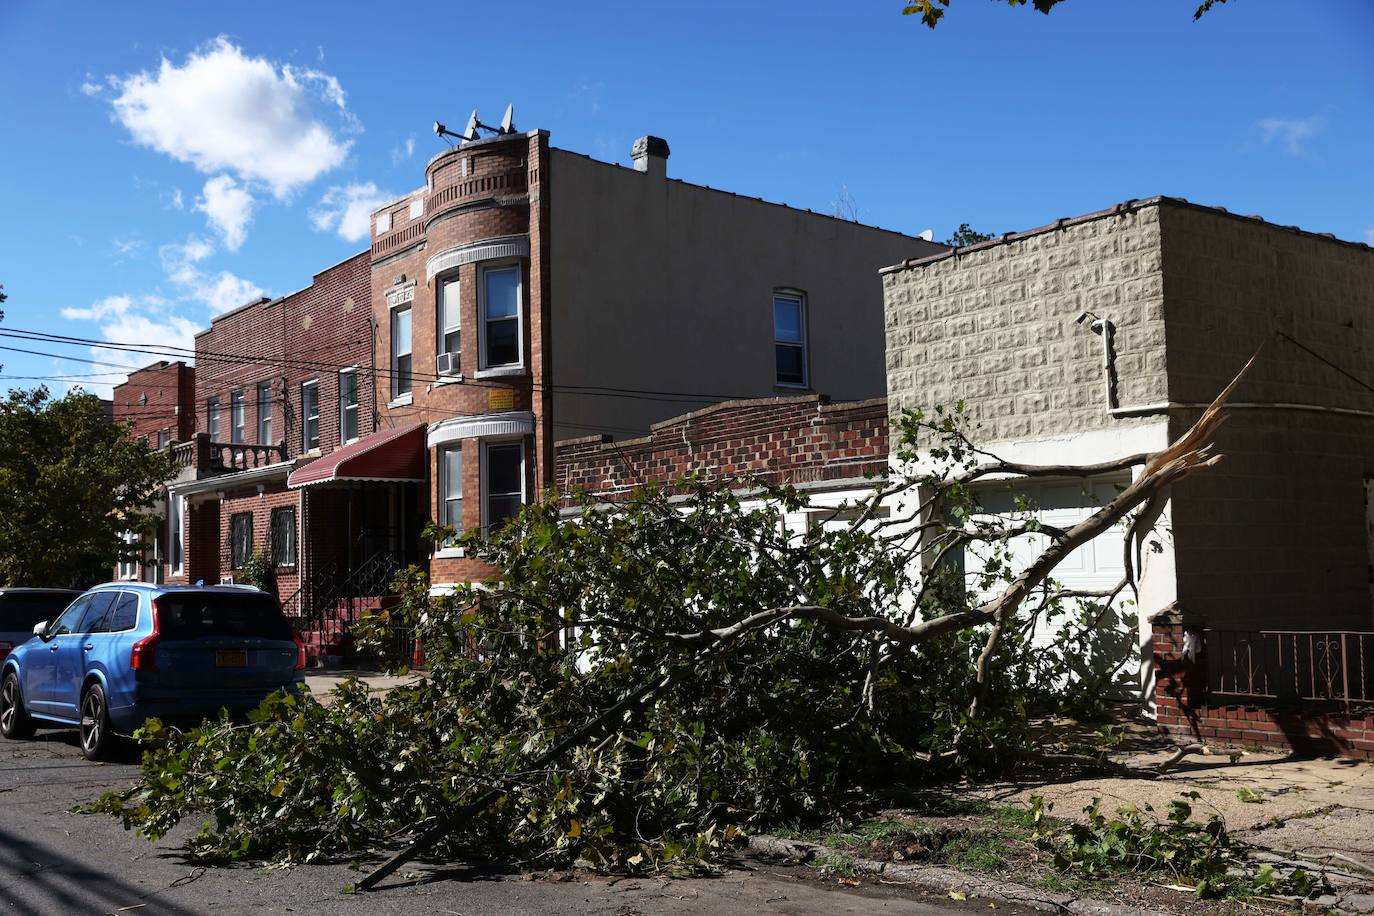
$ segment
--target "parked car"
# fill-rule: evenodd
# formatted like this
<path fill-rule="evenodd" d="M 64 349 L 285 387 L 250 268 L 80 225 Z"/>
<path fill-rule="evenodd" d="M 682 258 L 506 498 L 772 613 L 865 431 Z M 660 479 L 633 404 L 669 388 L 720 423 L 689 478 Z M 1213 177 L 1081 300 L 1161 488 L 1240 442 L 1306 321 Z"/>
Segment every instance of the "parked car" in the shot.
<path fill-rule="evenodd" d="M 0 665 L 0 735 L 10 739 L 30 738 L 37 727 L 79 727 L 82 751 L 91 760 L 107 756 L 120 735 L 130 734 L 150 716 L 172 721 L 197 721 L 224 708 L 236 713 L 252 708 L 277 689 L 298 689 L 304 678 L 305 644 L 289 625 L 275 596 L 244 586 L 176 586 L 110 582 L 83 593 L 55 619 L 33 627 L 34 638 L 15 648 Z"/>
<path fill-rule="evenodd" d="M 39 588 L 0 588 L 0 661 L 4 660 L 12 649 L 32 638 L 34 626 L 39 623 L 56 619 L 70 603 L 82 593 L 78 590 Z"/>

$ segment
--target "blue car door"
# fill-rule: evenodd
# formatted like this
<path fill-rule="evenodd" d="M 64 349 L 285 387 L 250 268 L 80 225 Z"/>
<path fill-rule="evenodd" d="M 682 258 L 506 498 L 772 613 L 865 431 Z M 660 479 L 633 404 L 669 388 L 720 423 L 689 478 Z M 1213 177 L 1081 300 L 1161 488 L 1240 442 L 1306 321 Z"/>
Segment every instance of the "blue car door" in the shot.
<path fill-rule="evenodd" d="M 89 605 L 92 595 L 81 595 L 55 620 L 50 623 L 46 635 L 25 657 L 23 671 L 23 695 L 26 701 L 37 713 L 50 715 L 55 714 L 55 698 L 58 655 L 61 649 L 60 639 L 74 631 Z"/>
<path fill-rule="evenodd" d="M 57 646 L 52 709 L 59 717 L 77 719 L 81 687 L 89 667 L 88 658 L 95 648 L 96 634 L 102 630 L 106 616 L 120 593 L 115 591 L 94 592 L 72 633 L 58 635 L 52 640 Z"/>

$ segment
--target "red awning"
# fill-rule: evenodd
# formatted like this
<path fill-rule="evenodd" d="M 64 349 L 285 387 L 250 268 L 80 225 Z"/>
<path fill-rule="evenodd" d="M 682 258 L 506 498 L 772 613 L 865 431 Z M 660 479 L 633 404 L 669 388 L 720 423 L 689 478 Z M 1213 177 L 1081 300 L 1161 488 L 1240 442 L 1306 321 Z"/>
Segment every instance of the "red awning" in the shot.
<path fill-rule="evenodd" d="M 370 434 L 290 473 L 287 483 L 291 489 L 338 481 L 422 481 L 425 477 L 425 423 L 420 423 Z"/>

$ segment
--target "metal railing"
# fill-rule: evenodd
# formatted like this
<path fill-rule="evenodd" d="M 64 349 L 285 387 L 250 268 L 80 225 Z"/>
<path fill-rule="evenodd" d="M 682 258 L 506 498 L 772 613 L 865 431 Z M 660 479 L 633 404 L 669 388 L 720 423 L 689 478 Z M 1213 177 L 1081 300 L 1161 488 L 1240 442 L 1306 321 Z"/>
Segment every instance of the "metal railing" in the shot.
<path fill-rule="evenodd" d="M 1204 630 L 1209 694 L 1223 697 L 1252 698 L 1282 701 L 1337 702 L 1348 706 L 1374 703 L 1374 632 L 1348 631 L 1262 631 Z"/>

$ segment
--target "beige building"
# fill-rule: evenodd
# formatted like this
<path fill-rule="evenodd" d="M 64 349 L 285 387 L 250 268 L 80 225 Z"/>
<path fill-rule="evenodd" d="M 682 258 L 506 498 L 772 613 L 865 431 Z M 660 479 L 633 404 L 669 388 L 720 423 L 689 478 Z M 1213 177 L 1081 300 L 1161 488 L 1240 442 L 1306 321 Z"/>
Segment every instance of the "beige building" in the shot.
<path fill-rule="evenodd" d="M 1133 549 L 1143 570 L 1139 609 L 1143 618 L 1173 603 L 1211 628 L 1226 630 L 1371 630 L 1370 484 L 1374 454 L 1374 251 L 1367 246 L 1160 196 L 1136 201 L 945 253 L 906 261 L 884 270 L 889 398 L 893 410 L 964 399 L 981 423 L 980 440 L 1003 457 L 1042 462 L 1092 462 L 1162 447 L 1185 430 L 1258 349 L 1261 356 L 1231 401 L 1234 411 L 1216 441 L 1223 463 L 1176 486 L 1155 528 Z M 1061 579 L 1074 585 L 1114 584 L 1123 570 L 1120 535 L 1087 546 L 1060 569 Z M 1062 522 L 1083 517 L 1122 480 L 1104 480 L 1087 487 L 1071 480 L 1039 485 L 1030 494 Z M 1149 625 L 1141 623 L 1141 656 L 1148 662 Z"/>

